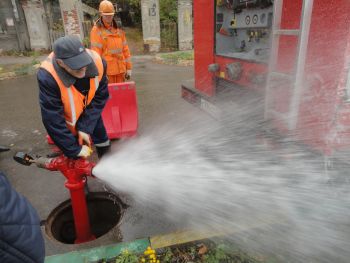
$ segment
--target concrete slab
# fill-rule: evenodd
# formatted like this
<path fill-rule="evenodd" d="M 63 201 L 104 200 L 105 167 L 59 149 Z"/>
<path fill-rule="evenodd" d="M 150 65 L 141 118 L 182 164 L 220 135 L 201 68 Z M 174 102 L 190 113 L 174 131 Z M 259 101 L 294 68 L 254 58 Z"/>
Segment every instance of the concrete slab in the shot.
<path fill-rule="evenodd" d="M 46 133 L 41 121 L 40 111 L 38 103 L 38 92 L 36 76 L 28 76 L 20 78 L 0 81 L 0 144 L 11 147 L 11 152 L 0 153 L 0 168 L 9 178 L 14 187 L 21 193 L 26 196 L 37 210 L 41 218 L 45 220 L 51 211 L 62 202 L 70 197 L 64 186 L 65 178 L 56 172 L 51 172 L 34 167 L 26 167 L 13 162 L 12 157 L 16 151 L 22 151 L 45 155 L 50 152 L 50 146 L 46 144 L 45 137 Z M 189 112 L 205 115 L 204 113 L 181 99 L 180 92 L 180 85 L 183 80 L 193 78 L 193 69 L 189 67 L 179 67 L 155 64 L 151 62 L 151 57 L 140 57 L 134 58 L 133 80 L 136 82 L 139 108 L 139 136 L 163 123 L 170 122 L 180 125 L 186 125 L 186 121 L 190 121 Z M 67 245 L 51 239 L 44 233 L 46 245 L 46 255 L 52 255 L 115 243 L 121 241 L 129 241 L 150 236 L 168 233 L 177 229 L 181 229 L 181 226 L 159 214 L 154 214 L 152 208 L 145 204 L 133 204 L 129 197 L 122 196 L 131 205 L 126 212 L 119 229 L 114 229 L 106 235 L 88 244 L 74 245 Z M 89 186 L 94 191 L 103 191 L 103 185 L 97 180 L 89 180 Z M 114 142 L 113 147 L 117 146 L 118 142 Z"/>

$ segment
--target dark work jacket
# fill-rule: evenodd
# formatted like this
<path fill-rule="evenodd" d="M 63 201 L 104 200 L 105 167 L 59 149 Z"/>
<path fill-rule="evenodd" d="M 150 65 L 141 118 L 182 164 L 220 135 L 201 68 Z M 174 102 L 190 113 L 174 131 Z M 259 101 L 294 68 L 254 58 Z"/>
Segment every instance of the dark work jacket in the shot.
<path fill-rule="evenodd" d="M 37 76 L 39 87 L 39 100 L 41 109 L 42 121 L 48 133 L 54 142 L 62 151 L 67 157 L 76 158 L 82 148 L 75 137 L 66 126 L 66 122 L 64 118 L 64 110 L 60 90 L 55 80 L 50 73 L 40 67 Z M 106 62 L 102 59 L 104 69 L 104 73 L 94 97 L 90 104 L 86 108 L 76 123 L 76 129 L 92 135 L 97 125 L 103 125 L 101 118 L 101 114 L 109 96 L 108 89 L 108 80 L 106 76 Z M 72 77 L 74 82 L 73 84 L 76 89 L 84 95 L 88 94 L 90 87 L 90 78 L 76 79 Z M 101 134 L 102 137 L 108 138 L 106 134 Z M 100 130 L 105 131 L 104 127 L 95 130 Z"/>
<path fill-rule="evenodd" d="M 44 262 L 45 252 L 45 248 L 40 226 L 40 221 L 37 213 L 27 199 L 13 189 L 4 174 L 0 170 L 0 263 L 39 263 Z"/>

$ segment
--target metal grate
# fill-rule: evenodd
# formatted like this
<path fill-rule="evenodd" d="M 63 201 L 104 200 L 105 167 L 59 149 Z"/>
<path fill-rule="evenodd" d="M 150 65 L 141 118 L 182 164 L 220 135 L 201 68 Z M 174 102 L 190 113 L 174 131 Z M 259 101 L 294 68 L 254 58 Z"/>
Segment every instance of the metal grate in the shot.
<path fill-rule="evenodd" d="M 178 50 L 178 32 L 177 23 L 175 22 L 161 22 L 160 25 L 161 44 L 161 48 L 163 51 L 167 51 Z"/>

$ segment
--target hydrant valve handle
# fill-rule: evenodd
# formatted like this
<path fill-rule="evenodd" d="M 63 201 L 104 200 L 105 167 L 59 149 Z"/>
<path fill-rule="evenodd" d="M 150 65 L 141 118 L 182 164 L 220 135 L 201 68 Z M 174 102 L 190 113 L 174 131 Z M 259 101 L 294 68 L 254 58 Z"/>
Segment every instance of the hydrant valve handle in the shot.
<path fill-rule="evenodd" d="M 15 161 L 23 165 L 29 166 L 33 163 L 35 162 L 34 158 L 28 154 L 27 154 L 23 152 L 17 152 L 14 157 L 13 157 Z"/>

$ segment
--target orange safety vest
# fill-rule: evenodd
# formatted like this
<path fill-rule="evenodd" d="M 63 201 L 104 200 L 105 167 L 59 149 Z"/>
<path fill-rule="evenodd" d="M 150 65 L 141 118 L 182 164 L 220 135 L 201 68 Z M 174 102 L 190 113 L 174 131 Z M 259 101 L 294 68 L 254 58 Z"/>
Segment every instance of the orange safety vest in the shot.
<path fill-rule="evenodd" d="M 124 73 L 132 68 L 131 57 L 124 31 L 118 28 L 112 27 L 110 31 L 102 25 L 98 26 L 95 24 L 91 31 L 90 37 L 91 41 L 91 49 L 95 51 L 105 59 L 107 63 L 107 75 L 115 75 Z M 101 24 L 103 22 L 97 21 Z"/>
<path fill-rule="evenodd" d="M 90 87 L 89 92 L 87 98 L 77 90 L 74 86 L 66 87 L 61 80 L 58 75 L 54 68 L 52 61 L 54 55 L 53 51 L 41 64 L 40 67 L 44 69 L 50 73 L 57 83 L 59 87 L 61 95 L 61 99 L 63 104 L 64 110 L 64 116 L 68 129 L 75 135 L 77 134 L 76 129 L 76 123 L 80 116 L 83 112 L 86 106 L 90 104 L 99 86 L 99 83 L 102 78 L 103 74 L 103 65 L 101 57 L 93 50 L 85 49 L 92 58 L 98 70 L 98 76 L 90 79 Z"/>

